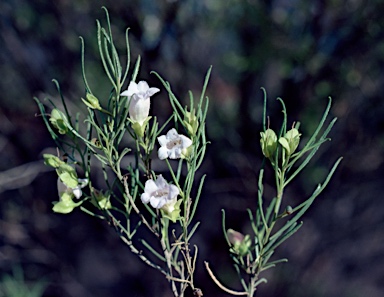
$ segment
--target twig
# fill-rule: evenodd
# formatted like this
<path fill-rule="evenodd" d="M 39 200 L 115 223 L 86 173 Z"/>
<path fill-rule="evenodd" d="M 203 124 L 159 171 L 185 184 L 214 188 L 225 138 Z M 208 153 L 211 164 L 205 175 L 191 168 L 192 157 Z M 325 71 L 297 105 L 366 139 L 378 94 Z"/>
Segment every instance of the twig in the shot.
<path fill-rule="evenodd" d="M 238 296 L 244 295 L 248 295 L 248 293 L 244 291 L 245 292 L 240 292 L 232 290 L 227 288 L 218 281 L 209 267 L 209 263 L 206 261 L 205 260 L 205 265 L 208 272 L 213 281 L 216 283 L 219 288 L 230 294 Z"/>
<path fill-rule="evenodd" d="M 131 251 L 135 254 L 144 262 L 148 265 L 158 270 L 167 277 L 170 275 L 160 267 L 160 266 L 153 263 L 149 260 L 138 250 L 134 247 L 131 241 L 130 241 L 126 238 L 122 236 L 119 237 L 129 246 L 129 247 Z"/>
<path fill-rule="evenodd" d="M 171 276 L 170 277 L 169 275 L 165 277 L 169 280 L 171 280 L 176 281 L 182 283 L 187 283 L 191 285 L 192 285 L 191 281 L 190 280 L 186 280 Z"/>

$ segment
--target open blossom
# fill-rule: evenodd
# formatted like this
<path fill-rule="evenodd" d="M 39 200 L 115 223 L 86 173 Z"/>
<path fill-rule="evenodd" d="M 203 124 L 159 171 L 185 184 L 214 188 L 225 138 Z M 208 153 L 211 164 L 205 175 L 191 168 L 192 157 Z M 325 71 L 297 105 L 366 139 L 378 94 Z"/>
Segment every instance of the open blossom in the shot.
<path fill-rule="evenodd" d="M 121 93 L 120 95 L 130 97 L 129 110 L 130 119 L 135 122 L 138 122 L 141 126 L 149 116 L 150 104 L 150 97 L 160 91 L 158 88 L 150 87 L 146 81 L 141 81 L 138 83 L 131 81 L 129 85 L 127 90 Z"/>
<path fill-rule="evenodd" d="M 163 160 L 169 157 L 171 159 L 176 159 L 181 158 L 183 153 L 185 149 L 192 145 L 192 140 L 185 136 L 177 133 L 176 129 L 173 128 L 166 133 L 168 134 L 158 137 L 159 144 L 162 145 L 158 151 L 158 155 L 159 159 Z"/>
<path fill-rule="evenodd" d="M 178 194 L 179 194 L 179 189 L 175 185 L 169 184 L 166 181 L 160 174 L 156 180 L 156 181 L 150 179 L 146 181 L 145 185 L 144 192 L 141 196 L 142 202 L 146 204 L 149 202 L 151 206 L 158 209 L 162 208 L 167 205 L 172 205 L 172 206 L 176 203 Z"/>

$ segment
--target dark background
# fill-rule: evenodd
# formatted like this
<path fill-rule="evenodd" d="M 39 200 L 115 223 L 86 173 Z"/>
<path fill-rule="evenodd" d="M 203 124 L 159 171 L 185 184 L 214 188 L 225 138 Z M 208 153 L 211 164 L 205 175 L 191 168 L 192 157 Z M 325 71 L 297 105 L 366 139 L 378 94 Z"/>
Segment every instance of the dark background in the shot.
<path fill-rule="evenodd" d="M 51 202 L 57 200 L 56 177 L 42 162 L 42 152 L 53 151 L 55 146 L 43 124 L 33 97 L 59 99 L 51 78 L 58 80 L 67 99 L 79 106 L 84 92 L 80 68 L 80 35 L 85 38 L 87 71 L 96 94 L 105 94 L 110 87 L 103 75 L 97 52 L 95 19 L 105 20 L 101 5 L 109 8 L 115 41 L 123 54 L 125 28 L 130 27 L 130 39 L 133 59 L 140 54 L 143 61 L 139 77 L 158 87 L 160 83 L 148 72 L 155 70 L 171 83 L 176 93 L 182 98 L 190 88 L 198 97 L 205 73 L 210 65 L 214 66 L 208 92 L 211 101 L 207 129 L 211 143 L 202 171 L 208 175 L 197 218 L 203 223 L 195 240 L 201 249 L 195 282 L 207 296 L 226 296 L 210 280 L 201 262 L 208 259 L 219 278 L 233 288 L 239 288 L 222 234 L 220 209 L 227 209 L 228 226 L 244 232 L 248 230 L 245 207 L 254 208 L 256 203 L 257 177 L 262 161 L 258 135 L 262 127 L 262 93 L 259 87 L 266 87 L 269 99 L 269 110 L 272 126 L 277 127 L 282 120 L 281 107 L 275 98 L 282 97 L 286 103 L 290 122 L 301 120 L 304 137 L 313 131 L 327 103 L 328 95 L 333 98 L 332 115 L 339 119 L 331 134 L 332 142 L 325 144 L 307 169 L 286 193 L 286 202 L 294 206 L 304 199 L 325 176 L 327 171 L 339 156 L 345 157 L 330 185 L 305 216 L 302 229 L 277 250 L 277 257 L 287 257 L 290 261 L 264 274 L 270 281 L 261 286 L 257 296 L 333 297 L 382 296 L 384 289 L 384 213 L 383 184 L 384 108 L 383 99 L 384 31 L 383 2 L 355 0 L 345 1 L 255 1 L 226 0 L 132 1 L 2 0 L 0 6 L 0 277 L 12 272 L 12 267 L 22 267 L 27 283 L 44 282 L 47 286 L 44 296 L 70 297 L 103 296 L 171 296 L 165 280 L 130 254 L 129 250 L 106 224 L 77 211 L 65 216 L 51 212 Z M 152 99 L 152 110 L 167 113 L 161 102 L 166 102 L 163 92 Z M 265 188 L 271 189 L 273 180 L 268 180 Z"/>

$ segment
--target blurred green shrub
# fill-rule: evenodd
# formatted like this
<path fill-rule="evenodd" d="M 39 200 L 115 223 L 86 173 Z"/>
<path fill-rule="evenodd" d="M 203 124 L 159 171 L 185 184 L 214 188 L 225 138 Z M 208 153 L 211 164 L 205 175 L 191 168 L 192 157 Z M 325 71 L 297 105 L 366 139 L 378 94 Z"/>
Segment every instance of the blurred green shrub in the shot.
<path fill-rule="evenodd" d="M 13 268 L 13 274 L 5 274 L 2 278 L 0 284 L 0 297 L 38 297 L 42 296 L 44 291 L 45 291 L 46 285 L 44 281 L 39 281 L 33 284 L 27 283 L 24 277 L 24 273 L 22 268 L 18 266 Z"/>

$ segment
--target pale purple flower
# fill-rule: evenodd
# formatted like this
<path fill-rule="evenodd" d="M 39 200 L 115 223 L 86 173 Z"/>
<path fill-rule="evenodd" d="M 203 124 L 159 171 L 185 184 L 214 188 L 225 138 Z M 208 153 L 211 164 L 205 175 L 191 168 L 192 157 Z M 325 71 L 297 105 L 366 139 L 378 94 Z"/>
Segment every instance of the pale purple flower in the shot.
<path fill-rule="evenodd" d="M 131 81 L 129 85 L 127 90 L 121 93 L 120 95 L 129 97 L 129 111 L 130 119 L 141 124 L 142 125 L 149 115 L 150 103 L 150 97 L 160 91 L 158 88 L 150 87 L 146 81 L 141 81 L 138 83 Z"/>
<path fill-rule="evenodd" d="M 171 159 L 177 159 L 182 157 L 182 155 L 185 151 L 185 149 L 192 145 L 192 140 L 185 136 L 177 133 L 176 129 L 172 128 L 167 134 L 159 137 L 158 138 L 159 143 L 161 146 L 158 151 L 158 155 L 159 159 L 163 160 L 169 157 Z"/>
<path fill-rule="evenodd" d="M 141 196 L 141 201 L 146 204 L 149 202 L 152 207 L 159 209 L 168 204 L 175 203 L 176 199 L 179 194 L 179 189 L 175 185 L 169 184 L 166 181 L 160 174 L 156 180 L 156 181 L 150 179 L 146 181 L 145 185 L 144 192 Z"/>

